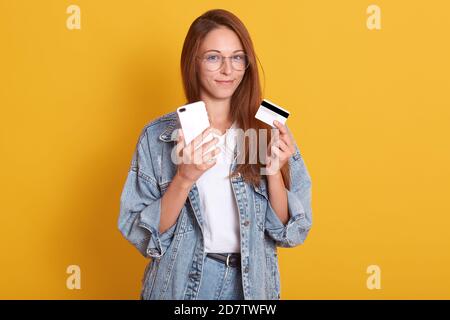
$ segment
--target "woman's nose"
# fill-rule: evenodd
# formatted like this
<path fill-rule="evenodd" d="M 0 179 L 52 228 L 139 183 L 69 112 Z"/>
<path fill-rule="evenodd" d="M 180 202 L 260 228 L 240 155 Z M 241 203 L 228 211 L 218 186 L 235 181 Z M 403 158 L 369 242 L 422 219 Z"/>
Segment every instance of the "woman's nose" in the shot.
<path fill-rule="evenodd" d="M 222 73 L 226 74 L 230 74 L 232 70 L 231 61 L 230 59 L 225 58 L 222 65 L 221 69 Z"/>

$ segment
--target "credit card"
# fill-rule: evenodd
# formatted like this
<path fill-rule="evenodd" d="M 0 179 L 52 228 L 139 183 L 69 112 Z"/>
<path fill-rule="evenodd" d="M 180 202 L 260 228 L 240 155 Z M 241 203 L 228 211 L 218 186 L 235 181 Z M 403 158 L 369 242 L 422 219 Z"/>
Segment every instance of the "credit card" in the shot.
<path fill-rule="evenodd" d="M 289 116 L 289 112 L 281 107 L 266 99 L 263 99 L 259 108 L 254 118 L 256 118 L 273 127 L 273 128 L 277 128 L 273 125 L 273 121 L 276 120 L 284 124 Z"/>

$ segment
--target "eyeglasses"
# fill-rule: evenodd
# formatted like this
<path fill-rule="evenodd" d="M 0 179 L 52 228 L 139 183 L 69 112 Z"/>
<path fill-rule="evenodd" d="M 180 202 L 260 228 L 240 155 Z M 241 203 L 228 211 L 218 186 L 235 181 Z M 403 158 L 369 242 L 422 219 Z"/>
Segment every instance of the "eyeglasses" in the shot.
<path fill-rule="evenodd" d="M 223 56 L 217 53 L 206 53 L 202 56 L 196 58 L 200 58 L 208 71 L 215 71 L 219 70 L 222 66 L 226 58 L 230 59 L 232 68 L 236 71 L 242 71 L 246 69 L 249 65 L 249 63 L 247 55 L 243 53 L 236 54 L 228 57 Z"/>

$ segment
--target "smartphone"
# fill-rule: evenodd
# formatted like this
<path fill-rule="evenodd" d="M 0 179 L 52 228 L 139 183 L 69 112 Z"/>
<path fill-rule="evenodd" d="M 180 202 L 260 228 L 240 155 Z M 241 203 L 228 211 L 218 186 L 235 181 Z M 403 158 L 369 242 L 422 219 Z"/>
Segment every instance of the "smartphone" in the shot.
<path fill-rule="evenodd" d="M 177 108 L 177 113 L 184 135 L 185 145 L 187 145 L 196 137 L 200 134 L 207 128 L 211 125 L 210 124 L 205 104 L 202 100 L 197 102 L 191 103 Z M 208 142 L 210 139 L 209 140 L 204 142 Z M 213 138 L 211 135 L 211 139 Z"/>

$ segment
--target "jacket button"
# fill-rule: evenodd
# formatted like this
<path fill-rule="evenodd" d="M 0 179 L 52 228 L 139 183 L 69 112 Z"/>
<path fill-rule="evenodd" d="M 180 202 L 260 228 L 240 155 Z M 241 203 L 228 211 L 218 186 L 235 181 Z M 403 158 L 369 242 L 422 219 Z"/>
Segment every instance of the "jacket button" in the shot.
<path fill-rule="evenodd" d="M 247 265 L 244 269 L 244 272 L 247 273 L 249 272 L 249 269 Z"/>
<path fill-rule="evenodd" d="M 250 223 L 247 219 L 244 223 L 244 226 L 248 226 Z"/>

